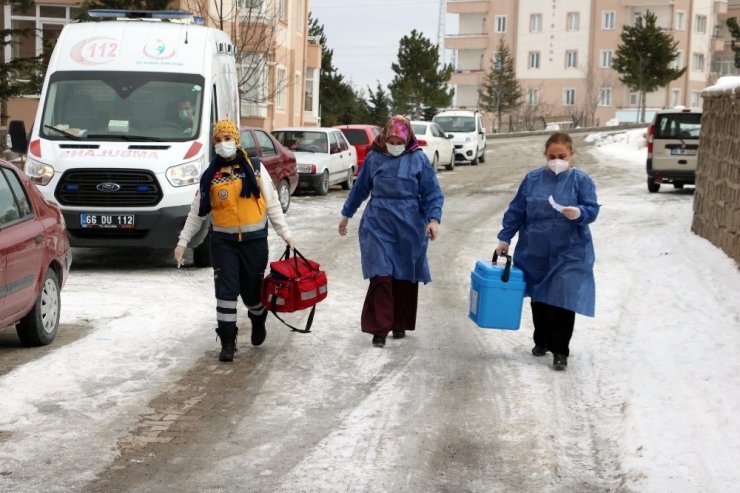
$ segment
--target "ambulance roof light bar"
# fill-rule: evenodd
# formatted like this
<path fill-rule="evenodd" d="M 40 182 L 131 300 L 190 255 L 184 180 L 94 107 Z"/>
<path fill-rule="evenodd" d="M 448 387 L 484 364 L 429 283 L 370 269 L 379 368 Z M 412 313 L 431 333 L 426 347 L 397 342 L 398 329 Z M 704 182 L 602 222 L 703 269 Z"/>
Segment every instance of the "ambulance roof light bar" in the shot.
<path fill-rule="evenodd" d="M 195 16 L 190 12 L 182 10 L 136 10 L 114 9 L 90 9 L 87 14 L 92 18 L 99 19 L 132 20 L 142 20 L 153 21 L 170 22 L 186 24 L 193 24 L 204 25 L 205 21 L 203 17 Z"/>

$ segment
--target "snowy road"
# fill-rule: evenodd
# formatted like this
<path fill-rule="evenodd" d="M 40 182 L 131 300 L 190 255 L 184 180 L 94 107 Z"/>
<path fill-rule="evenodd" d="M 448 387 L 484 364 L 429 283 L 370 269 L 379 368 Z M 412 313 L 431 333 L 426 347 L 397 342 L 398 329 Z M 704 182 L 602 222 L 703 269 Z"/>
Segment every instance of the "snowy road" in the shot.
<path fill-rule="evenodd" d="M 239 312 L 243 332 L 234 364 L 218 364 L 210 270 L 173 267 L 168 252 L 129 259 L 125 252 L 76 250 L 72 275 L 63 293 L 62 334 L 54 345 L 23 356 L 8 330 L 0 336 L 0 491 L 483 491 L 731 491 L 740 480 L 738 437 L 740 322 L 740 275 L 734 262 L 706 241 L 690 233 L 692 190 L 646 193 L 643 151 L 635 148 L 636 131 L 615 138 L 577 139 L 576 164 L 594 177 L 603 211 L 592 229 L 596 243 L 597 318 L 578 317 L 567 372 L 551 371 L 551 357 L 531 357 L 531 317 L 526 303 L 520 331 L 481 330 L 467 319 L 468 276 L 476 260 L 490 257 L 502 215 L 525 172 L 541 163 L 544 137 L 490 141 L 486 164 L 438 173 L 446 198 L 440 238 L 429 247 L 433 282 L 420 288 L 419 330 L 378 350 L 358 328 L 366 284 L 361 277 L 356 231 L 359 215 L 351 222 L 348 237 L 337 236 L 338 214 L 347 192 L 333 190 L 327 197 L 295 196 L 287 218 L 301 252 L 321 262 L 329 275 L 329 297 L 318 306 L 312 335 L 294 334 L 270 316 L 267 342 L 257 349 L 249 345 L 247 313 Z M 273 259 L 283 247 L 272 237 Z"/>

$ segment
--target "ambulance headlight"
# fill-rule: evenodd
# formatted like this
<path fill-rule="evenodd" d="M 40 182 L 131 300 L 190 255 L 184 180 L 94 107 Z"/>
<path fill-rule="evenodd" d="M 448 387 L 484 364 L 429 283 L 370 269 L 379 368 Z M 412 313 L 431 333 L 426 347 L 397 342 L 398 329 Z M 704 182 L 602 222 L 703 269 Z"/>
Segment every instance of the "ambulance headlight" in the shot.
<path fill-rule="evenodd" d="M 202 158 L 169 168 L 166 173 L 166 176 L 168 180 L 173 187 L 181 187 L 198 183 L 202 169 L 204 160 Z"/>
<path fill-rule="evenodd" d="M 45 186 L 50 182 L 54 175 L 54 168 L 50 165 L 29 158 L 26 162 L 24 168 L 25 173 L 34 184 Z"/>

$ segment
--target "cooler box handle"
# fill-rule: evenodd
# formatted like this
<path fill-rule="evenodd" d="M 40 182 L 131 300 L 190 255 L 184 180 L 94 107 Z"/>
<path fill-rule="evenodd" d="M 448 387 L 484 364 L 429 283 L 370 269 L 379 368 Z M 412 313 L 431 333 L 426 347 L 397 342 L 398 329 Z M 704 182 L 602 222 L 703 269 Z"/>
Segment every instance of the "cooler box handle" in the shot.
<path fill-rule="evenodd" d="M 507 254 L 502 254 L 506 259 L 505 267 L 501 277 L 501 282 L 508 282 L 509 280 L 512 262 L 512 257 Z M 495 250 L 492 257 L 492 264 L 497 265 L 498 255 Z"/>

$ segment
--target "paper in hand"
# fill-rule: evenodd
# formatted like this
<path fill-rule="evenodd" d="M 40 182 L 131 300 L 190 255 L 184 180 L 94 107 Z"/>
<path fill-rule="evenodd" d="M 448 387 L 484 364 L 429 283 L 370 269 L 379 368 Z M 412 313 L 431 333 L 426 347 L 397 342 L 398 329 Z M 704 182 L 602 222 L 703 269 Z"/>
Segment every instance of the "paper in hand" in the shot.
<path fill-rule="evenodd" d="M 548 196 L 548 200 L 550 204 L 553 208 L 559 212 L 562 212 L 565 207 L 557 203 L 554 199 L 552 195 Z"/>

